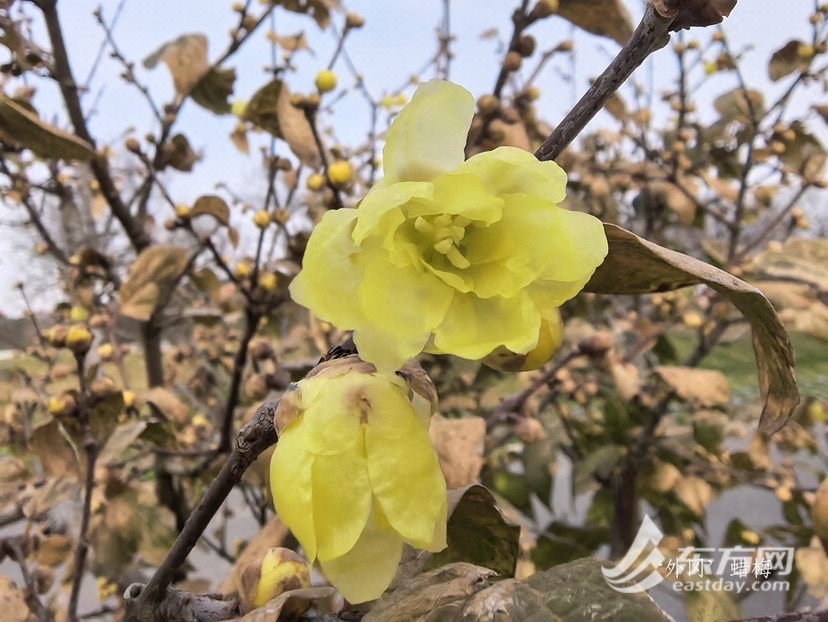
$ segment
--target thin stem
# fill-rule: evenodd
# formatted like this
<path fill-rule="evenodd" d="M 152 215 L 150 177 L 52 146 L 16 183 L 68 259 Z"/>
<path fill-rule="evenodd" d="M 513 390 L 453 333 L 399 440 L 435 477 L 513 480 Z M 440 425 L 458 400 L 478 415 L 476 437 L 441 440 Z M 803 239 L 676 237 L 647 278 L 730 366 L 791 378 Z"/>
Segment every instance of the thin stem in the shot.
<path fill-rule="evenodd" d="M 86 455 L 85 490 L 80 529 L 73 567 L 73 579 L 68 610 L 68 619 L 72 622 L 78 622 L 77 609 L 89 546 L 88 532 L 91 515 L 91 504 L 94 487 L 95 466 L 98 455 L 99 445 L 91 430 L 85 363 L 85 353 L 80 353 L 75 355 L 79 382 L 78 408 L 77 415 L 83 435 L 83 445 Z"/>
<path fill-rule="evenodd" d="M 669 41 L 669 29 L 674 19 L 661 17 L 653 8 L 652 4 L 648 3 L 644 16 L 629 41 L 602 74 L 544 142 L 535 154 L 540 160 L 555 160 L 618 89 L 643 62 L 650 54 L 666 45 Z"/>
<path fill-rule="evenodd" d="M 51 44 L 54 61 L 53 73 L 59 87 L 71 122 L 75 130 L 76 135 L 95 148 L 96 142 L 89 131 L 80 101 L 78 85 L 74 79 L 57 10 L 57 0 L 36 0 L 35 4 L 42 10 Z M 122 226 L 135 250 L 139 252 L 151 244 L 149 236 L 140 223 L 132 217 L 127 206 L 123 201 L 109 170 L 109 162 L 104 154 L 96 152 L 90 163 L 90 167 L 99 185 L 100 191 L 116 218 Z"/>

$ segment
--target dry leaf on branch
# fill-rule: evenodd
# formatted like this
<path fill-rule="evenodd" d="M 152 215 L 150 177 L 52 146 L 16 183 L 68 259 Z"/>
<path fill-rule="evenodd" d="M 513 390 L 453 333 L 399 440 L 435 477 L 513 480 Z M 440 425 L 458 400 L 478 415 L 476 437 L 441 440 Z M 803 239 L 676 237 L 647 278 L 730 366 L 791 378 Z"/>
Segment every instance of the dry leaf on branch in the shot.
<path fill-rule="evenodd" d="M 792 415 L 794 408 L 799 401 L 799 393 L 794 374 L 794 353 L 788 334 L 780 319 L 767 299 L 758 289 L 726 272 L 696 259 L 651 243 L 615 225 L 604 224 L 609 243 L 609 254 L 587 285 L 585 291 L 606 294 L 639 294 L 668 291 L 698 284 L 706 284 L 732 302 L 750 323 L 753 330 L 760 389 L 764 405 L 759 425 L 763 431 L 771 433 L 781 429 Z"/>

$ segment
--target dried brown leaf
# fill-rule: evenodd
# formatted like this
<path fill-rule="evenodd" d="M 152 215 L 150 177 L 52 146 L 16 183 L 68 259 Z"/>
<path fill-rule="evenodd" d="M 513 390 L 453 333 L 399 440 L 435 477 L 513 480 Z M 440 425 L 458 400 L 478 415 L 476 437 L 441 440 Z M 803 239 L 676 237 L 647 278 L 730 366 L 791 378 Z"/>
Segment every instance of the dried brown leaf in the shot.
<path fill-rule="evenodd" d="M 205 195 L 198 198 L 194 204 L 190 212 L 190 217 L 193 218 L 203 215 L 208 215 L 212 217 L 223 226 L 229 226 L 230 210 L 226 202 L 220 197 L 213 195 Z"/>
<path fill-rule="evenodd" d="M 91 146 L 85 141 L 41 120 L 32 109 L 0 93 L 0 141 L 14 148 L 27 148 L 40 157 L 47 159 L 59 159 L 88 161 L 94 157 L 94 152 Z"/>
<path fill-rule="evenodd" d="M 18 588 L 14 582 L 9 578 L 4 576 L 0 576 L 0 608 L 3 612 L 3 617 L 6 622 L 37 622 L 37 618 L 29 609 L 26 603 L 26 595 L 24 591 Z"/>
<path fill-rule="evenodd" d="M 140 398 L 144 401 L 153 405 L 169 420 L 180 424 L 185 423 L 189 417 L 189 408 L 170 391 L 162 387 L 154 387 L 141 394 Z"/>
<path fill-rule="evenodd" d="M 675 366 L 659 366 L 653 370 L 663 381 L 673 389 L 680 398 L 701 407 L 725 407 L 729 404 L 730 398 L 729 381 L 721 371 Z"/>
<path fill-rule="evenodd" d="M 230 113 L 232 108 L 229 98 L 233 95 L 236 72 L 234 68 L 226 68 L 216 67 L 208 70 L 197 82 L 190 93 L 191 98 L 199 105 L 212 112 L 221 115 Z"/>
<path fill-rule="evenodd" d="M 484 462 L 483 455 L 486 426 L 485 421 L 479 417 L 472 417 L 457 419 L 447 419 L 439 414 L 432 416 L 429 433 L 439 459 L 441 467 L 449 489 L 460 488 L 477 482 L 479 474 Z"/>
<path fill-rule="evenodd" d="M 704 27 L 721 23 L 724 17 L 729 16 L 738 0 L 653 0 L 653 6 L 657 13 L 663 17 L 673 19 L 669 30 L 676 31 L 693 27 Z"/>
<path fill-rule="evenodd" d="M 737 307 L 750 323 L 753 330 L 760 389 L 764 405 L 759 425 L 762 430 L 771 433 L 778 430 L 786 424 L 799 400 L 799 394 L 794 374 L 794 353 L 788 334 L 772 306 L 759 290 L 732 275 L 696 259 L 651 243 L 617 226 L 604 224 L 609 243 L 609 254 L 585 288 L 586 291 L 608 294 L 638 294 L 666 291 L 699 284 L 706 284 L 721 294 Z"/>
<path fill-rule="evenodd" d="M 185 97 L 208 71 L 209 67 L 207 56 L 208 45 L 206 36 L 199 33 L 179 36 L 176 40 L 164 44 L 142 62 L 147 69 L 154 69 L 159 62 L 164 62 L 168 67 L 173 79 L 174 87 L 179 98 Z"/>
<path fill-rule="evenodd" d="M 140 321 L 148 321 L 152 315 L 167 305 L 177 283 L 188 263 L 188 254 L 184 248 L 169 246 L 154 246 L 145 250 L 137 257 L 130 270 L 129 277 L 120 290 L 121 314 Z"/>
<path fill-rule="evenodd" d="M 804 71 L 810 64 L 808 60 L 804 60 L 800 55 L 800 49 L 804 44 L 798 40 L 790 40 L 783 47 L 775 51 L 769 62 L 768 69 L 768 73 L 771 80 L 775 82 L 787 76 L 796 71 Z"/>
<path fill-rule="evenodd" d="M 591 33 L 613 39 L 620 45 L 625 45 L 633 33 L 633 23 L 630 15 L 622 0 L 560 0 L 557 14 L 577 26 Z"/>
<path fill-rule="evenodd" d="M 78 477 L 80 472 L 80 468 L 77 456 L 73 446 L 64 434 L 59 422 L 53 418 L 50 422 L 35 429 L 29 439 L 29 450 L 39 458 L 46 476 L 59 478 Z"/>
<path fill-rule="evenodd" d="M 245 108 L 244 119 L 253 123 L 277 137 L 285 140 L 293 153 L 306 165 L 316 169 L 322 163 L 310 124 L 304 112 L 291 104 L 289 90 L 281 80 L 273 80 L 255 93 Z"/>

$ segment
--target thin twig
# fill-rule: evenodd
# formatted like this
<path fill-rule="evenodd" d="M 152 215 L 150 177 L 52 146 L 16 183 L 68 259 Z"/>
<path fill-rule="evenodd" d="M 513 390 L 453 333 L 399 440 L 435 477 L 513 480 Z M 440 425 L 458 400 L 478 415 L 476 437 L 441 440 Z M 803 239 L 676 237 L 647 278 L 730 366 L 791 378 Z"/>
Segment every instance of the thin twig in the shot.
<path fill-rule="evenodd" d="M 258 456 L 277 441 L 274 416 L 278 401 L 265 404 L 259 408 L 256 415 L 238 434 L 233 452 L 189 518 L 175 543 L 157 571 L 146 585 L 132 584 L 127 590 L 125 596 L 126 614 L 123 622 L 163 622 L 161 606 L 168 594 L 170 585 L 176 574 L 231 491 L 241 480 L 244 473 Z"/>
<path fill-rule="evenodd" d="M 555 160 L 618 89 L 643 62 L 651 53 L 665 46 L 669 41 L 669 29 L 674 19 L 661 17 L 653 8 L 652 4 L 648 3 L 644 16 L 629 41 L 602 74 L 544 142 L 535 154 L 540 160 Z"/>
<path fill-rule="evenodd" d="M 83 437 L 83 445 L 86 455 L 86 465 L 84 498 L 79 535 L 74 559 L 72 587 L 68 610 L 68 619 L 72 622 L 77 622 L 78 618 L 77 613 L 81 586 L 83 581 L 86 558 L 89 547 L 88 533 L 91 514 L 91 504 L 94 487 L 95 466 L 98 454 L 99 444 L 91 429 L 86 378 L 85 353 L 77 353 L 76 359 L 79 387 L 77 414 Z"/>

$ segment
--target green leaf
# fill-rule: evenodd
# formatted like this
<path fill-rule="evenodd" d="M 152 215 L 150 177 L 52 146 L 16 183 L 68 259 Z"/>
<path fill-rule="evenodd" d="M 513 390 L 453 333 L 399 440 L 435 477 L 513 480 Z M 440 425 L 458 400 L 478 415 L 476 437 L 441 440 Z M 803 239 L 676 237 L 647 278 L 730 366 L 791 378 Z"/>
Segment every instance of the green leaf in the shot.
<path fill-rule="evenodd" d="M 0 141 L 14 148 L 28 148 L 36 155 L 45 159 L 58 159 L 88 161 L 95 156 L 91 145 L 77 137 L 41 120 L 33 110 L 1 93 L 0 95 Z"/>
<path fill-rule="evenodd" d="M 764 404 L 759 426 L 765 432 L 772 433 L 782 428 L 791 416 L 800 398 L 794 374 L 794 352 L 788 333 L 767 298 L 756 288 L 730 274 L 689 256 L 661 247 L 615 225 L 605 224 L 604 228 L 609 242 L 609 254 L 587 285 L 585 291 L 606 294 L 639 294 L 668 291 L 704 283 L 721 294 L 737 307 L 749 322 L 753 330 L 760 389 Z"/>
<path fill-rule="evenodd" d="M 171 246 L 153 246 L 142 252 L 136 259 L 132 266 L 127 280 L 120 289 L 121 315 L 141 321 L 147 321 L 157 312 L 167 305 L 178 281 L 188 264 L 188 254 L 185 249 Z"/>

